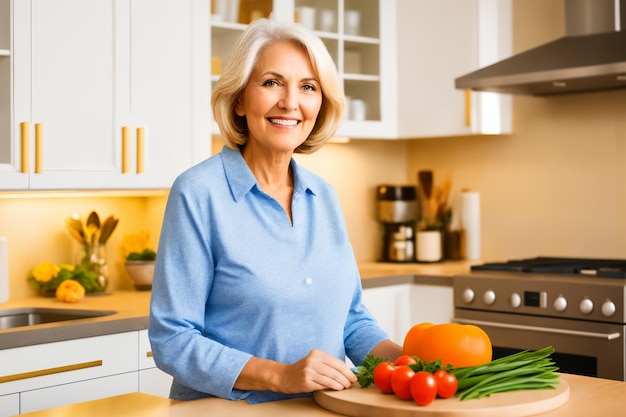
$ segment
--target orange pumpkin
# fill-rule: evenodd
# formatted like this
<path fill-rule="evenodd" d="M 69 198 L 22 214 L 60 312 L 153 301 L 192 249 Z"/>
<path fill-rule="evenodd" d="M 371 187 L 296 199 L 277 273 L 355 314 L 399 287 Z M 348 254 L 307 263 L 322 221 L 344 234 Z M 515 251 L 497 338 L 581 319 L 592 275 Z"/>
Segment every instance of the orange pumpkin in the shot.
<path fill-rule="evenodd" d="M 479 327 L 472 325 L 465 325 L 454 323 L 450 323 L 435 325 L 431 323 L 421 323 L 412 327 L 406 334 L 403 346 L 403 355 L 418 356 L 421 360 L 429 362 L 441 359 L 444 366 L 450 364 L 455 367 L 461 367 L 481 365 L 490 362 L 492 358 L 492 344 L 487 334 Z"/>

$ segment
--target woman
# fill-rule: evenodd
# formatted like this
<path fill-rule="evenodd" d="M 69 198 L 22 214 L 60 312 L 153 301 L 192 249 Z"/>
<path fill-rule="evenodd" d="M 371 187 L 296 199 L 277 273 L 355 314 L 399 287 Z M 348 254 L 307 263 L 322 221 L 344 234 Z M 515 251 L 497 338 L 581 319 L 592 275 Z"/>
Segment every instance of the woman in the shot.
<path fill-rule="evenodd" d="M 402 349 L 390 340 L 361 302 L 360 279 L 336 192 L 326 181 L 302 168 L 292 158 L 293 153 L 310 153 L 320 148 L 335 132 L 341 120 L 343 105 L 342 91 L 333 61 L 321 41 L 300 26 L 259 20 L 252 23 L 240 39 L 212 95 L 212 108 L 226 145 L 221 152 L 183 173 L 174 183 L 167 204 L 159 246 L 152 293 L 149 335 L 157 366 L 174 376 L 170 397 L 183 400 L 214 396 L 255 403 L 307 395 L 318 389 L 347 389 L 357 380 L 345 362 L 346 355 L 357 364 L 369 353 L 394 360 Z"/>

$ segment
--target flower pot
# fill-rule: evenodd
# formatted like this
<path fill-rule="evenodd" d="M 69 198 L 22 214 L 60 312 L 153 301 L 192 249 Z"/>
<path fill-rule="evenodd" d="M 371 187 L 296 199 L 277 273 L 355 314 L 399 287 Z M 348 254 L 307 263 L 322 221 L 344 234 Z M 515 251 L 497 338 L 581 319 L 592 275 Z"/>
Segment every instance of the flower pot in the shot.
<path fill-rule="evenodd" d="M 150 290 L 152 287 L 152 282 L 154 271 L 155 261 L 126 261 L 125 266 L 126 272 L 133 282 L 135 289 L 141 291 Z"/>

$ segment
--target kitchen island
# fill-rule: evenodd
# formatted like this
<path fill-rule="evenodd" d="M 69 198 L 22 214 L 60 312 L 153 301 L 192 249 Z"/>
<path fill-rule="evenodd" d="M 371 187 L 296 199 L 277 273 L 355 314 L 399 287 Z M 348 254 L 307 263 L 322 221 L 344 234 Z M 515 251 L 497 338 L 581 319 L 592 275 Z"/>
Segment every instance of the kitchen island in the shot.
<path fill-rule="evenodd" d="M 61 407 L 23 415 L 27 417 L 108 417 L 113 415 L 119 417 L 191 417 L 214 416 L 245 417 L 272 417 L 276 416 L 303 417 L 336 417 L 340 415 L 319 407 L 312 398 L 290 400 L 251 405 L 243 401 L 237 402 L 214 398 L 185 402 L 179 402 L 140 393 L 135 393 Z M 570 387 L 570 398 L 564 405 L 551 411 L 535 415 L 546 417 L 582 417 L 623 415 L 626 408 L 626 382 L 563 374 L 562 378 L 567 381 Z M 422 407 L 415 416 L 426 416 L 427 407 Z"/>

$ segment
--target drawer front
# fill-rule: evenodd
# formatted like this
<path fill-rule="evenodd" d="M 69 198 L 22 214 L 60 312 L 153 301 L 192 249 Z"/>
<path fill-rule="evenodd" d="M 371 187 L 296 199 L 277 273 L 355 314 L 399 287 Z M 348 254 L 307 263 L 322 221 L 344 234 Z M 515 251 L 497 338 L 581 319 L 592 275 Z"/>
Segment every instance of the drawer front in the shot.
<path fill-rule="evenodd" d="M 139 391 L 145 393 L 161 397 L 168 398 L 173 378 L 173 377 L 157 368 L 152 368 L 148 369 L 139 370 Z"/>
<path fill-rule="evenodd" d="M 72 404 L 125 394 L 138 391 L 138 371 L 133 372 L 83 381 L 23 392 L 20 397 L 21 414 Z"/>
<path fill-rule="evenodd" d="M 12 394 L 0 396 L 0 417 L 6 417 L 13 416 L 19 413 L 19 394 Z"/>
<path fill-rule="evenodd" d="M 137 331 L 64 341 L 10 349 L 0 350 L 0 395 L 14 393 L 112 375 L 138 370 L 138 342 Z"/>

